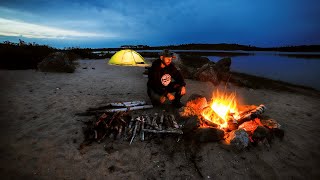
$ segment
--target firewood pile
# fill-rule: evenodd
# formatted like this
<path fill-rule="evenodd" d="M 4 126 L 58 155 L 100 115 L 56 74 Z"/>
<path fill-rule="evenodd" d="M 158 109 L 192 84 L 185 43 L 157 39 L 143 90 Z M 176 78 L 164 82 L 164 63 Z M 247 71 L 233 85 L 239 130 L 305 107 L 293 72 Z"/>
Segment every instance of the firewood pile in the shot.
<path fill-rule="evenodd" d="M 117 140 L 122 140 L 129 141 L 131 145 L 135 140 L 141 139 L 139 140 L 143 141 L 149 138 L 155 134 L 175 134 L 179 135 L 183 134 L 179 124 L 177 122 L 174 115 L 167 112 L 163 111 L 157 113 L 151 114 L 144 113 L 143 115 L 132 115 L 131 111 L 119 111 L 115 112 L 109 111 L 102 114 L 91 120 L 84 122 L 87 125 L 83 128 L 84 136 L 84 142 L 80 146 L 91 144 L 92 142 L 96 142 L 100 143 L 107 138 L 111 138 Z"/>

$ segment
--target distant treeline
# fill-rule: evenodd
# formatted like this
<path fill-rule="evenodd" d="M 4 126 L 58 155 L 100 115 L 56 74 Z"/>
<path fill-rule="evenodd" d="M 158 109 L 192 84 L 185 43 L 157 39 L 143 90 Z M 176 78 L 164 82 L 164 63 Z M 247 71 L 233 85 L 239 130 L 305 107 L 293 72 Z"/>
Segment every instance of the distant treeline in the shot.
<path fill-rule="evenodd" d="M 167 49 L 186 50 L 234 50 L 253 51 L 273 51 L 294 52 L 320 52 L 320 45 L 308 45 L 294 46 L 276 47 L 264 48 L 248 45 L 231 44 L 227 44 L 221 43 L 223 44 L 187 44 L 175 45 L 165 46 L 153 47 L 159 49 L 169 48 Z"/>
<path fill-rule="evenodd" d="M 320 45 L 308 45 L 294 46 L 272 47 L 265 48 L 248 45 L 230 44 L 223 43 L 217 44 L 197 44 L 192 43 L 192 44 L 169 45 L 167 46 L 155 46 L 139 45 L 136 49 L 134 45 L 131 45 L 132 49 L 155 50 L 167 49 L 176 50 L 228 50 L 233 51 L 233 50 L 254 51 L 271 51 L 292 52 L 320 52 Z M 120 49 L 122 48 L 100 48 L 94 50 L 101 51 L 115 51 Z M 128 45 L 124 46 L 120 46 L 123 47 L 127 47 Z"/>

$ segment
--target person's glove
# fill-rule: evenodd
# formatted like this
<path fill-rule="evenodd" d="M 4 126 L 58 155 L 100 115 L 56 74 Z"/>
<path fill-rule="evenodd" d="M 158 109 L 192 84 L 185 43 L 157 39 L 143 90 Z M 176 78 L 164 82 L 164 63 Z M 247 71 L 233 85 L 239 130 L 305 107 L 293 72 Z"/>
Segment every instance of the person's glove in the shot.
<path fill-rule="evenodd" d="M 181 95 L 185 95 L 186 94 L 186 90 L 185 86 L 182 86 L 181 91 Z"/>
<path fill-rule="evenodd" d="M 170 93 L 168 93 L 167 96 L 170 101 L 173 101 L 175 98 L 175 96 Z"/>
<path fill-rule="evenodd" d="M 166 98 L 165 96 L 161 96 L 160 99 L 160 103 L 163 104 L 165 102 Z"/>

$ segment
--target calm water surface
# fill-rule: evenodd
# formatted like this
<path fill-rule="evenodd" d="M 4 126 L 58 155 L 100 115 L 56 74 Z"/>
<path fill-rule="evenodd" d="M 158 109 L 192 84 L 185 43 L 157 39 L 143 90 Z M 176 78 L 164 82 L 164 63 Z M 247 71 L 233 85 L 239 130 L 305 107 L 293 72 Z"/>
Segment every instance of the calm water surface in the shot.
<path fill-rule="evenodd" d="M 277 53 L 256 53 L 251 56 L 240 56 L 232 57 L 231 70 L 236 72 L 240 72 L 253 75 L 260 76 L 276 80 L 280 80 L 285 82 L 312 87 L 320 91 L 320 59 L 313 59 L 297 58 L 284 56 L 274 55 Z M 215 62 L 221 59 L 221 57 L 209 56 L 208 57 L 210 60 Z"/>

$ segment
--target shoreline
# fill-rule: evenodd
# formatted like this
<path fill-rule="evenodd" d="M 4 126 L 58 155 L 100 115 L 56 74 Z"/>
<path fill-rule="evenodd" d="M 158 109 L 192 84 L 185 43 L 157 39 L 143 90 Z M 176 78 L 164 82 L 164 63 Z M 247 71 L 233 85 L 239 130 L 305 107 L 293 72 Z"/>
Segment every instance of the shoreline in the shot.
<path fill-rule="evenodd" d="M 302 93 L 307 94 L 303 91 L 308 91 L 312 92 L 312 94 L 316 95 L 320 95 L 320 90 L 314 89 L 316 88 L 295 84 L 279 80 L 276 80 L 264 77 L 252 75 L 244 73 L 232 71 L 231 74 L 235 76 L 231 81 L 240 87 L 244 87 L 256 89 L 267 89 L 281 91 L 287 92 Z"/>

